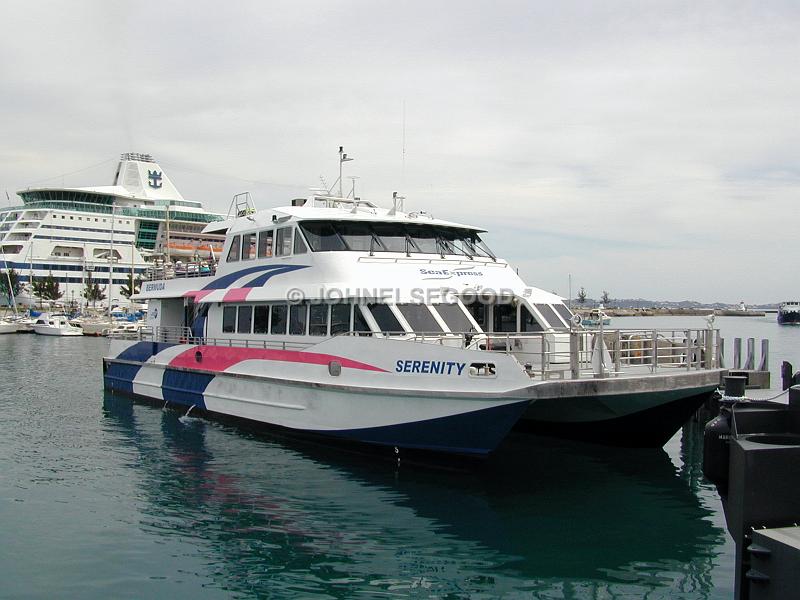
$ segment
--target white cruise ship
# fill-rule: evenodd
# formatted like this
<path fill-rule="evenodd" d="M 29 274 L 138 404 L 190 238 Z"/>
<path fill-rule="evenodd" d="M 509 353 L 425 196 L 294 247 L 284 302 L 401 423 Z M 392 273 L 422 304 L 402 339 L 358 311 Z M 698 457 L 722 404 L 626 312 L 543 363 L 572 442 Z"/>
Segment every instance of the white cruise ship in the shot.
<path fill-rule="evenodd" d="M 153 260 L 160 259 L 178 269 L 188 259 L 207 259 L 213 264 L 222 248 L 223 236 L 201 233 L 209 222 L 222 220 L 224 216 L 207 212 L 200 202 L 185 200 L 159 165 L 147 154 L 125 153 L 120 158 L 111 186 L 68 188 L 31 188 L 18 191 L 24 205 L 0 209 L 0 269 L 14 268 L 25 285 L 35 278 L 51 275 L 58 281 L 63 303 L 85 304 L 83 293 L 89 278 L 101 285 L 106 298 L 100 305 L 126 302 L 120 293 L 120 287 L 128 284 L 130 273 L 139 278 Z M 18 300 L 29 303 L 35 300 L 28 289 Z"/>

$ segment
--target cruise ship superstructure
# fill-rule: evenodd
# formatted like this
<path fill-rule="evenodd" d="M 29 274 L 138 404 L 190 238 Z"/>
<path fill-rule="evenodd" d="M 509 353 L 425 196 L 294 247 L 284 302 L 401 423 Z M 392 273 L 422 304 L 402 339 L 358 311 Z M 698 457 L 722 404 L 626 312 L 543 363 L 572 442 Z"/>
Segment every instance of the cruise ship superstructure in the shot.
<path fill-rule="evenodd" d="M 0 209 L 0 268 L 14 268 L 23 284 L 50 274 L 59 282 L 63 302 L 84 303 L 83 293 L 89 278 L 102 286 L 107 302 L 118 303 L 126 301 L 120 294 L 120 286 L 128 284 L 131 273 L 139 279 L 154 258 L 174 265 L 180 261 L 204 259 L 215 262 L 222 247 L 223 237 L 213 234 L 203 235 L 202 230 L 210 222 L 222 220 L 223 216 L 207 212 L 200 202 L 184 199 L 160 165 L 148 154 L 124 153 L 118 163 L 111 186 L 65 188 L 61 187 L 28 188 L 17 192 L 24 205 Z M 33 301 L 29 291 L 20 299 Z"/>

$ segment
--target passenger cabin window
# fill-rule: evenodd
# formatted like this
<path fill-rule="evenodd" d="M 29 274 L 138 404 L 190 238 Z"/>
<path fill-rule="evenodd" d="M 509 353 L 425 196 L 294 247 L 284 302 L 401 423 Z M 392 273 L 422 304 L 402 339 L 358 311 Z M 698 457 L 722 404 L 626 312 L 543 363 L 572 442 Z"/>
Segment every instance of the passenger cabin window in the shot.
<path fill-rule="evenodd" d="M 542 332 L 544 329 L 527 307 L 523 305 L 521 309 L 521 313 L 520 330 L 524 332 Z"/>
<path fill-rule="evenodd" d="M 275 245 L 275 256 L 287 256 L 291 255 L 292 249 L 292 232 L 293 228 L 289 227 L 281 228 L 276 230 Z"/>
<path fill-rule="evenodd" d="M 472 331 L 476 328 L 458 304 L 454 303 L 437 303 L 433 306 L 440 316 L 445 322 L 451 332 L 467 332 Z"/>
<path fill-rule="evenodd" d="M 353 315 L 353 326 L 352 328 L 354 332 L 359 332 L 360 335 L 371 335 L 371 329 L 362 312 L 367 308 L 355 304 Z"/>
<path fill-rule="evenodd" d="M 352 304 L 339 303 L 331 305 L 330 330 L 330 335 L 336 335 L 342 333 L 350 332 L 350 317 Z M 358 312 L 358 306 L 354 307 Z"/>
<path fill-rule="evenodd" d="M 380 332 L 404 332 L 404 329 L 388 305 L 379 303 L 372 303 L 367 305 L 367 306 L 378 326 Z"/>
<path fill-rule="evenodd" d="M 493 332 L 517 332 L 516 319 L 516 308 L 512 303 L 508 302 L 509 303 L 495 304 L 493 307 L 494 318 L 493 319 Z"/>
<path fill-rule="evenodd" d="M 379 246 L 377 245 L 369 224 L 353 222 L 355 223 L 338 223 L 336 227 L 337 230 L 349 250 L 356 251 L 364 251 L 366 252 L 378 250 Z"/>
<path fill-rule="evenodd" d="M 272 305 L 271 310 L 271 321 L 270 330 L 272 334 L 281 335 L 285 335 L 287 331 L 288 313 L 288 305 Z"/>
<path fill-rule="evenodd" d="M 257 254 L 258 258 L 272 257 L 273 253 L 273 230 L 268 230 L 259 232 Z"/>
<path fill-rule="evenodd" d="M 547 304 L 541 304 L 537 303 L 533 305 L 542 315 L 550 328 L 564 328 L 565 324 L 560 320 L 553 308 L 553 307 Z"/>
<path fill-rule="evenodd" d="M 244 260 L 254 259 L 256 256 L 256 236 L 255 232 L 250 234 L 245 234 L 242 236 L 241 259 Z"/>
<path fill-rule="evenodd" d="M 321 222 L 304 222 L 300 225 L 312 250 L 316 252 L 321 251 L 343 251 L 348 249 L 344 242 L 331 223 Z"/>
<path fill-rule="evenodd" d="M 328 319 L 329 305 L 325 304 L 311 304 L 309 307 L 309 335 L 318 336 L 326 336 L 328 333 Z"/>
<path fill-rule="evenodd" d="M 269 305 L 258 305 L 254 307 L 253 322 L 253 334 L 268 334 Z"/>
<path fill-rule="evenodd" d="M 487 305 L 479 301 L 476 300 L 465 305 L 473 318 L 480 327 L 485 331 L 487 330 L 488 321 L 487 318 Z"/>
<path fill-rule="evenodd" d="M 306 331 L 307 305 L 302 304 L 290 305 L 289 324 L 289 335 L 305 335 Z"/>
<path fill-rule="evenodd" d="M 232 239 L 226 261 L 230 262 L 239 261 L 241 239 L 239 235 L 235 235 Z"/>
<path fill-rule="evenodd" d="M 237 310 L 235 306 L 225 306 L 223 309 L 223 316 L 222 329 L 223 333 L 232 333 L 235 331 Z"/>
<path fill-rule="evenodd" d="M 237 333 L 251 333 L 252 317 L 252 306 L 238 306 L 238 312 Z"/>
<path fill-rule="evenodd" d="M 399 310 L 410 326 L 413 332 L 442 332 L 443 330 L 426 305 L 422 304 L 403 303 L 396 305 Z"/>

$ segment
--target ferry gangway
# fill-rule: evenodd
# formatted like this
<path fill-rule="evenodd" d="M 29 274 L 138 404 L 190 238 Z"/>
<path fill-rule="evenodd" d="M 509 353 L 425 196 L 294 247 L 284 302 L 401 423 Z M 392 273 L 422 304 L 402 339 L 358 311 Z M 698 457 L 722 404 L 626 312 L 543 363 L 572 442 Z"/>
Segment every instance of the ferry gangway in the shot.
<path fill-rule="evenodd" d="M 542 332 L 440 332 L 350 331 L 339 333 L 334 336 L 371 336 L 378 339 L 400 340 L 415 343 L 439 344 L 473 350 L 510 354 L 530 376 L 542 379 L 574 379 L 654 374 L 662 370 L 709 370 L 721 368 L 721 338 L 719 329 L 700 328 L 696 329 L 615 329 L 600 330 L 567 329 Z M 195 337 L 189 327 L 142 327 L 136 334 L 139 340 L 169 343 L 303 351 L 319 342 L 273 340 L 251 336 L 239 338 Z M 123 337 L 131 339 L 130 332 Z"/>

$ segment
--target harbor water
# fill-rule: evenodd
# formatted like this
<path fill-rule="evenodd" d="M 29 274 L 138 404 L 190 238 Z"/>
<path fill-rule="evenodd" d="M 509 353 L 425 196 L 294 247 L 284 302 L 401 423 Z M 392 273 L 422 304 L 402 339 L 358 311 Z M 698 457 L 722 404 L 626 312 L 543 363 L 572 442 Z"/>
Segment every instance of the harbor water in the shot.
<path fill-rule="evenodd" d="M 100 361 L 108 346 L 106 339 L 0 335 L 0 574 L 0 598 L 500 598 L 732 598 L 733 548 L 715 489 L 701 477 L 702 426 L 691 422 L 662 449 L 616 449 L 514 434 L 490 462 L 468 470 L 431 468 L 388 462 L 202 419 L 103 392 Z M 718 318 L 716 323 L 730 345 L 735 337 L 770 338 L 773 388 L 780 388 L 779 361 L 788 360 L 800 369 L 800 328 L 778 327 L 772 314 L 765 318 Z M 703 327 L 702 317 L 613 318 L 612 327 Z"/>

